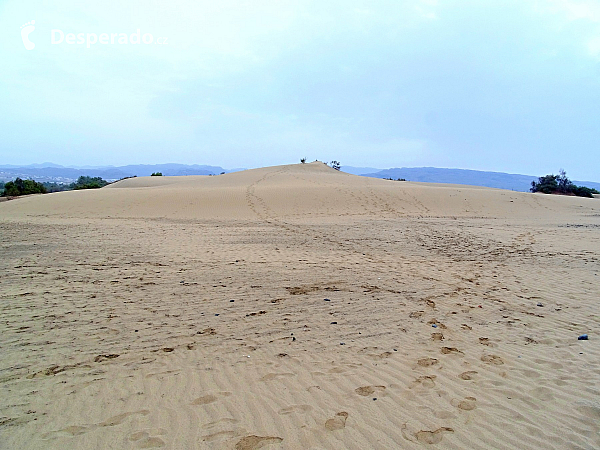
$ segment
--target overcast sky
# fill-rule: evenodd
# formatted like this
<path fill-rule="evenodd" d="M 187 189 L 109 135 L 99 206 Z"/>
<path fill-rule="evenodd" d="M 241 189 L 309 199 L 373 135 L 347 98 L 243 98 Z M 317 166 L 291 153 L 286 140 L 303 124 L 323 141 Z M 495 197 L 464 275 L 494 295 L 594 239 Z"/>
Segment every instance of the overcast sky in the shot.
<path fill-rule="evenodd" d="M 558 171 L 562 166 L 573 179 L 600 181 L 600 2 L 596 0 L 460 0 L 369 0 L 258 0 L 164 1 L 0 0 L 0 164 L 25 164 L 49 161 L 66 165 L 112 165 L 173 162 L 246 168 L 298 162 L 300 158 L 341 161 L 343 165 L 379 167 L 428 166 L 479 169 L 539 175 Z M 34 29 L 27 35 L 36 48 L 26 51 L 20 27 L 34 19 Z M 66 33 L 83 33 L 84 44 L 67 44 Z M 153 43 L 130 43 L 138 29 Z M 86 43 L 102 33 L 108 34 L 109 44 Z M 111 33 L 117 38 L 125 32 L 128 44 L 110 43 Z"/>

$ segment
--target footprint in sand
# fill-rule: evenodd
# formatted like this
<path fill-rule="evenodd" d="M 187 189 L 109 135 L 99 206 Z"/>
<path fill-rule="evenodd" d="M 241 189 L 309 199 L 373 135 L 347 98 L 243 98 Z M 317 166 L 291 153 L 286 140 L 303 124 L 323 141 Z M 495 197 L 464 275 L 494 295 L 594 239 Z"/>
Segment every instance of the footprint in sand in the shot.
<path fill-rule="evenodd" d="M 123 413 L 112 417 L 98 424 L 98 426 L 103 427 L 109 427 L 119 425 L 123 423 L 127 418 L 133 415 L 141 415 L 145 416 L 151 413 L 149 410 L 142 410 L 135 412 Z"/>
<path fill-rule="evenodd" d="M 431 339 L 434 341 L 441 341 L 445 338 L 444 337 L 443 333 L 442 333 L 436 332 L 438 333 L 432 333 L 431 335 Z"/>
<path fill-rule="evenodd" d="M 348 416 L 348 412 L 338 412 L 334 418 L 328 419 L 325 423 L 325 428 L 330 431 L 340 430 L 345 428 L 346 421 Z"/>
<path fill-rule="evenodd" d="M 221 392 L 216 395 L 212 394 L 210 394 L 199 397 L 192 401 L 191 405 L 203 405 L 211 403 L 217 401 L 219 396 L 223 396 L 224 397 L 229 396 L 232 394 L 229 392 Z"/>
<path fill-rule="evenodd" d="M 436 377 L 435 375 L 430 375 L 432 376 L 421 376 L 416 379 L 415 379 L 413 387 L 418 386 L 422 386 L 427 388 L 431 388 L 435 387 L 435 381 L 434 381 Z"/>
<path fill-rule="evenodd" d="M 269 444 L 278 443 L 283 441 L 283 439 L 279 437 L 267 436 L 261 436 L 251 435 L 242 438 L 235 446 L 235 450 L 252 450 L 259 449 Z"/>
<path fill-rule="evenodd" d="M 423 359 L 419 359 L 417 362 L 419 366 L 426 367 L 434 365 L 438 363 L 438 360 L 434 358 L 421 358 Z"/>
<path fill-rule="evenodd" d="M 60 430 L 47 433 L 42 436 L 42 439 L 52 439 L 58 437 L 70 437 L 77 436 L 96 429 L 99 427 L 108 427 L 122 424 L 127 418 L 133 415 L 147 415 L 151 412 L 147 410 L 141 410 L 141 411 L 125 413 L 114 416 L 98 424 L 87 426 L 69 426 Z"/>
<path fill-rule="evenodd" d="M 476 402 L 476 398 L 474 397 L 465 397 L 465 399 L 461 400 L 454 400 L 450 403 L 454 406 L 462 410 L 466 411 L 470 411 L 476 408 L 477 407 Z"/>
<path fill-rule="evenodd" d="M 191 404 L 194 405 L 202 405 L 212 403 L 218 400 L 218 397 L 214 395 L 210 394 L 194 399 Z"/>
<path fill-rule="evenodd" d="M 129 436 L 129 441 L 134 442 L 137 448 L 160 448 L 166 445 L 164 441 L 160 438 L 151 436 L 148 432 L 144 431 L 140 431 L 134 433 Z"/>
<path fill-rule="evenodd" d="M 505 363 L 504 362 L 501 357 L 500 357 L 496 355 L 483 355 L 481 358 L 482 361 L 485 362 L 495 365 L 502 365 Z"/>
<path fill-rule="evenodd" d="M 296 375 L 292 373 L 270 373 L 260 378 L 260 381 L 269 381 L 284 377 L 292 377 Z"/>
<path fill-rule="evenodd" d="M 415 437 L 417 438 L 418 442 L 425 444 L 436 444 L 441 442 L 444 433 L 449 432 L 455 432 L 452 428 L 445 427 L 441 427 L 434 431 L 430 431 L 422 430 L 415 433 Z"/>
<path fill-rule="evenodd" d="M 364 396 L 368 396 L 373 394 L 377 392 L 379 393 L 384 391 L 387 388 L 384 386 L 379 385 L 375 386 L 366 386 L 360 387 L 355 389 L 355 392 L 359 395 Z"/>
<path fill-rule="evenodd" d="M 454 347 L 442 347 L 441 349 L 441 353 L 444 354 L 464 354 L 463 352 Z"/>
<path fill-rule="evenodd" d="M 484 337 L 480 337 L 479 339 L 479 343 L 483 345 L 490 346 L 492 345 L 491 340 L 490 342 L 489 338 Z"/>
<path fill-rule="evenodd" d="M 75 426 L 69 426 L 65 428 L 57 431 L 53 431 L 45 434 L 41 438 L 45 440 L 60 437 L 71 437 L 83 434 L 96 428 L 97 427 Z"/>
<path fill-rule="evenodd" d="M 478 372 L 476 371 L 467 371 L 460 374 L 459 377 L 460 378 L 464 380 L 473 380 L 475 376 Z"/>
<path fill-rule="evenodd" d="M 444 433 L 448 432 L 452 433 L 454 430 L 448 427 L 441 427 L 433 431 L 426 430 L 414 431 L 416 429 L 413 427 L 409 427 L 407 423 L 404 423 L 401 428 L 400 432 L 401 431 L 403 438 L 411 442 L 415 443 L 417 442 L 421 444 L 436 444 L 441 442 Z"/>
<path fill-rule="evenodd" d="M 435 325 L 441 329 L 445 329 L 447 328 L 444 324 L 440 322 L 436 319 L 435 318 L 428 321 L 427 324 L 431 325 Z"/>

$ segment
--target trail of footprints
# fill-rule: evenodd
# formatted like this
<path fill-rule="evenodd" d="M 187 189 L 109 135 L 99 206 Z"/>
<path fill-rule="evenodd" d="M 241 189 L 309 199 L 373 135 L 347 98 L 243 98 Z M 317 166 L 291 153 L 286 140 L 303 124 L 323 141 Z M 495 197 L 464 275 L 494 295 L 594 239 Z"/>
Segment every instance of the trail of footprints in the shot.
<path fill-rule="evenodd" d="M 282 442 L 283 438 L 275 436 L 261 436 L 253 434 L 239 437 L 247 432 L 243 429 L 222 430 L 206 435 L 203 439 L 207 441 L 222 440 L 237 440 L 235 449 L 255 449 L 267 444 L 276 444 Z M 436 444 L 441 442 L 446 434 L 455 432 L 454 427 L 442 426 L 432 430 L 413 429 L 407 426 L 402 429 L 402 436 L 409 441 L 421 444 Z M 442 358 L 456 356 L 461 357 L 465 354 L 456 347 L 439 346 L 440 358 L 425 357 L 417 359 L 415 369 L 435 369 L 442 364 Z M 342 432 L 346 427 L 350 414 L 345 411 L 340 411 L 325 419 L 322 426 L 329 432 Z M 360 397 L 376 400 L 380 397 L 387 395 L 388 386 L 374 384 L 356 387 L 353 392 Z M 449 400 L 451 406 L 463 412 L 469 412 L 477 409 L 477 398 L 473 396 L 466 396 L 462 398 L 453 398 Z M 415 378 L 409 389 L 417 388 L 432 389 L 436 387 L 437 374 L 424 374 Z M 357 353 L 376 362 L 393 356 L 393 352 L 383 352 L 377 347 L 365 347 Z M 312 414 L 314 408 L 309 405 L 292 405 L 280 409 L 277 413 L 281 415 L 304 414 Z M 215 402 L 224 397 L 231 395 L 228 391 L 215 394 L 207 394 L 194 400 L 193 405 L 204 405 Z M 267 373 L 257 380 L 263 382 L 283 381 L 296 375 L 287 371 L 277 373 Z M 503 364 L 503 360 L 499 356 L 485 353 L 481 358 L 482 363 L 494 366 Z M 468 381 L 477 379 L 479 372 L 475 370 L 467 370 L 457 375 L 460 379 Z M 433 332 L 430 339 L 435 343 L 441 342 L 445 338 L 442 332 Z M 447 326 L 435 319 L 431 319 L 428 324 L 435 324 L 439 329 L 446 330 Z M 329 374 L 337 374 L 345 372 L 345 368 L 335 367 L 328 370 Z M 479 338 L 479 343 L 487 347 L 492 344 L 489 338 Z M 328 374 L 315 371 L 313 376 L 323 376 Z M 237 421 L 232 419 L 221 419 L 229 420 L 232 425 Z M 469 326 L 461 328 L 468 331 Z M 320 389 L 319 385 L 312 387 Z"/>
<path fill-rule="evenodd" d="M 42 440 L 51 440 L 63 437 L 73 437 L 93 431 L 99 428 L 119 426 L 133 416 L 146 416 L 150 414 L 150 410 L 141 410 L 139 411 L 123 413 L 109 418 L 102 422 L 88 425 L 74 425 L 58 430 L 47 433 L 42 436 Z M 138 448 L 156 448 L 165 447 L 165 442 L 159 437 L 168 433 L 163 429 L 147 430 L 132 433 L 128 438 Z"/>
<path fill-rule="evenodd" d="M 250 434 L 244 429 L 236 426 L 238 420 L 231 418 L 223 418 L 200 427 L 206 434 L 201 437 L 204 442 L 235 442 L 235 449 L 251 450 L 261 448 L 269 444 L 277 444 L 283 442 L 283 437 Z M 134 415 L 147 416 L 151 412 L 147 410 L 123 413 L 96 424 L 79 426 L 71 426 L 44 435 L 43 439 L 52 439 L 60 437 L 74 437 L 102 427 L 118 426 Z M 456 432 L 452 427 L 444 426 L 429 430 L 415 429 L 406 426 L 402 431 L 402 436 L 409 441 L 424 444 L 437 444 L 443 440 L 444 435 Z M 162 429 L 143 429 L 132 433 L 126 438 L 136 448 L 160 448 L 167 445 L 164 439 L 167 432 Z M 464 353 L 456 347 L 444 345 L 439 347 L 439 357 L 423 357 L 416 360 L 413 370 L 436 370 L 443 364 L 443 358 L 463 357 Z M 346 427 L 350 413 L 341 410 L 329 417 L 323 417 L 322 427 L 329 432 L 342 432 Z M 354 392 L 357 396 L 375 400 L 387 394 L 389 386 L 375 384 L 356 387 Z M 196 407 L 203 407 L 231 396 L 232 392 L 220 391 L 207 393 L 192 400 L 189 405 Z M 415 377 L 414 381 L 407 389 L 432 389 L 436 387 L 437 374 L 426 373 Z M 472 395 L 462 398 L 454 398 L 449 401 L 452 406 L 463 412 L 474 411 L 477 407 L 477 399 Z M 357 353 L 372 361 L 383 361 L 395 354 L 389 351 L 383 352 L 377 347 L 365 347 Z M 297 414 L 314 414 L 312 406 L 299 404 L 281 408 L 277 413 L 283 416 Z M 265 383 L 285 381 L 287 378 L 294 377 L 295 373 L 281 372 L 265 374 L 257 380 Z M 480 359 L 483 364 L 494 366 L 504 365 L 504 361 L 499 356 L 484 352 Z M 476 380 L 480 373 L 475 370 L 468 370 L 456 375 L 462 380 L 469 381 Z M 442 332 L 436 331 L 431 334 L 430 344 L 438 345 L 447 338 Z M 493 343 L 488 339 L 483 337 L 477 340 L 485 349 L 489 349 Z M 436 319 L 432 319 L 428 323 L 444 331 L 448 328 Z M 338 374 L 346 370 L 335 366 L 329 370 L 329 374 Z M 318 376 L 319 371 L 312 374 Z"/>
<path fill-rule="evenodd" d="M 235 441 L 235 449 L 257 449 L 269 444 L 276 444 L 283 441 L 282 437 L 250 434 L 242 428 L 234 426 L 238 421 L 232 418 L 225 418 L 206 424 L 201 428 L 207 433 L 201 439 L 207 442 L 222 441 Z M 111 427 L 121 425 L 129 418 L 136 415 L 145 416 L 151 414 L 148 409 L 116 415 L 97 424 L 69 426 L 63 429 L 51 432 L 42 437 L 47 440 L 62 437 L 75 437 L 102 427 Z M 430 343 L 439 347 L 439 357 L 423 357 L 416 360 L 413 370 L 438 370 L 443 364 L 443 358 L 463 357 L 464 353 L 457 348 L 446 345 L 438 346 L 447 339 L 441 331 L 434 331 L 431 335 Z M 142 429 L 134 432 L 126 438 L 135 448 L 160 448 L 167 445 L 164 439 L 167 434 L 165 430 Z M 441 442 L 445 434 L 456 432 L 452 427 L 442 426 L 431 430 L 413 430 L 403 429 L 402 434 L 407 440 L 424 444 L 435 444 Z M 346 428 L 349 415 L 347 411 L 340 411 L 327 418 L 323 417 L 321 426 L 329 432 L 340 432 Z M 389 387 L 379 384 L 357 386 L 353 391 L 357 396 L 375 400 L 386 395 Z M 190 406 L 201 407 L 214 403 L 231 396 L 232 392 L 221 391 L 207 393 L 192 400 Z M 426 373 L 415 377 L 414 382 L 407 389 L 432 389 L 436 387 L 437 374 Z M 357 353 L 372 361 L 383 361 L 395 354 L 372 346 L 363 348 Z M 449 401 L 451 405 L 461 411 L 468 412 L 477 409 L 477 399 L 472 395 L 462 398 L 454 398 Z M 299 404 L 278 409 L 278 415 L 314 414 L 312 406 Z M 278 373 L 267 373 L 257 380 L 263 382 L 279 382 L 296 375 L 288 371 Z M 491 367 L 503 365 L 504 361 L 499 356 L 485 352 L 480 359 L 482 363 Z M 467 370 L 457 375 L 461 380 L 468 381 L 476 380 L 480 373 L 475 370 Z M 477 340 L 484 350 L 490 349 L 493 345 L 489 338 L 482 337 Z M 448 329 L 444 324 L 436 319 L 431 319 L 426 323 L 442 330 Z M 95 359 L 99 362 L 113 358 L 118 355 L 101 355 Z M 338 374 L 346 370 L 335 366 L 329 370 L 329 374 Z M 162 353 L 171 354 L 173 349 L 169 348 L 167 352 L 164 348 Z M 232 425 L 231 429 L 222 429 L 222 425 Z M 471 327 L 463 326 L 463 330 L 468 331 Z M 319 371 L 312 374 L 318 376 Z"/>

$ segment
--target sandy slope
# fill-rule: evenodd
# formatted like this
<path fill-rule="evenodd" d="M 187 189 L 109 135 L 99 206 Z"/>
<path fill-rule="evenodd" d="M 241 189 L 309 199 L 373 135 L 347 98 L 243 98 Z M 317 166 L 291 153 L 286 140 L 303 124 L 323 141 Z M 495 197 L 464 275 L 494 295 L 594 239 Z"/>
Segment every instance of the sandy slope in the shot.
<path fill-rule="evenodd" d="M 0 320 L 0 448 L 207 448 L 224 449 L 509 448 L 600 448 L 600 315 L 599 298 L 600 201 L 461 186 L 441 186 L 363 178 L 336 172 L 319 163 L 266 168 L 212 177 L 131 178 L 102 189 L 37 196 L 1 203 Z M 590 334 L 590 341 L 577 341 L 582 332 Z"/>

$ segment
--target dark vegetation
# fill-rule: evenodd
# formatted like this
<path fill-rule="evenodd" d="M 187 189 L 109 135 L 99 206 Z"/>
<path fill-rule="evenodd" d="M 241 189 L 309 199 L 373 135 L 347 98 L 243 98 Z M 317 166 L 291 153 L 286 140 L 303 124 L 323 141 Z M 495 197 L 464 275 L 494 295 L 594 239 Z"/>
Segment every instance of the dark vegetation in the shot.
<path fill-rule="evenodd" d="M 341 163 L 339 161 L 335 161 L 335 160 L 330 162 L 330 166 L 334 169 L 340 171 L 341 167 Z"/>
<path fill-rule="evenodd" d="M 41 194 L 71 190 L 92 189 L 103 187 L 110 183 L 99 177 L 80 176 L 76 182 L 69 184 L 61 184 L 53 182 L 37 182 L 31 179 L 25 180 L 19 178 L 5 183 L 1 182 L 0 187 L 3 190 L 1 195 L 5 197 L 14 197 L 32 194 Z"/>
<path fill-rule="evenodd" d="M 2 195 L 6 197 L 11 196 L 17 196 L 33 194 L 42 193 L 42 194 L 47 192 L 43 184 L 32 180 L 22 180 L 21 178 L 17 178 L 13 181 L 10 181 L 4 184 L 4 189 Z"/>
<path fill-rule="evenodd" d="M 162 172 L 154 172 L 150 175 L 153 176 L 163 176 Z"/>
<path fill-rule="evenodd" d="M 62 184 L 54 182 L 42 182 L 42 183 L 46 189 L 47 193 L 59 192 L 64 191 L 70 190 L 72 189 L 69 184 Z"/>
<path fill-rule="evenodd" d="M 80 176 L 77 181 L 71 185 L 73 190 L 89 189 L 93 189 L 100 188 L 105 186 L 109 183 L 100 177 Z"/>
<path fill-rule="evenodd" d="M 594 194 L 599 194 L 600 192 L 593 188 L 589 188 L 584 186 L 578 186 L 569 180 L 564 170 L 561 168 L 558 175 L 548 175 L 541 177 L 539 177 L 537 182 L 532 181 L 530 191 L 533 192 L 539 192 L 547 194 L 553 194 L 572 195 L 592 198 Z"/>

